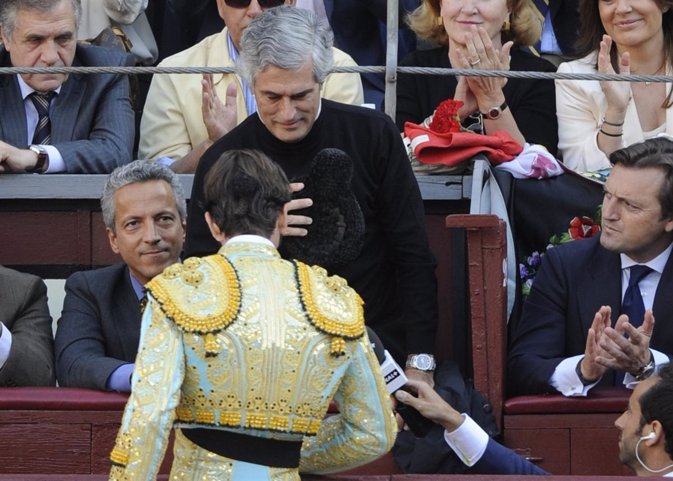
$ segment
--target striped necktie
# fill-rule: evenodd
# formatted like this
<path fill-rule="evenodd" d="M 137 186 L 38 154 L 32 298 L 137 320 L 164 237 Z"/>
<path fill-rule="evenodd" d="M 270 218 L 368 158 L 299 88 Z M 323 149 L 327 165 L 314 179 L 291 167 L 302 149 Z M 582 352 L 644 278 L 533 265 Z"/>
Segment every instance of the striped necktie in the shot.
<path fill-rule="evenodd" d="M 46 145 L 51 143 L 51 125 L 49 117 L 49 108 L 51 101 L 56 94 L 53 92 L 48 92 L 44 94 L 34 92 L 29 96 L 38 113 L 38 121 L 33 138 L 32 144 Z"/>
<path fill-rule="evenodd" d="M 532 0 L 535 6 L 537 11 L 536 13 L 544 29 L 545 20 L 549 9 L 549 0 Z M 541 38 L 532 46 L 528 47 L 531 52 L 536 56 L 540 56 L 541 50 Z"/>

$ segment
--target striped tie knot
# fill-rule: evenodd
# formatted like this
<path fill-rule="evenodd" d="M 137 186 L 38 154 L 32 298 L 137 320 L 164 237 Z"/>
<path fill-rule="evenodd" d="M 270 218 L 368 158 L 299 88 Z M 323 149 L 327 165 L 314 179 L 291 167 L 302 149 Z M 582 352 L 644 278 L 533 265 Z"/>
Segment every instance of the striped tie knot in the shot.
<path fill-rule="evenodd" d="M 50 144 L 51 138 L 51 128 L 49 116 L 49 107 L 52 100 L 56 94 L 53 91 L 44 93 L 33 92 L 30 96 L 30 98 L 38 113 L 38 121 L 33 138 L 32 144 L 39 144 L 43 145 Z"/>

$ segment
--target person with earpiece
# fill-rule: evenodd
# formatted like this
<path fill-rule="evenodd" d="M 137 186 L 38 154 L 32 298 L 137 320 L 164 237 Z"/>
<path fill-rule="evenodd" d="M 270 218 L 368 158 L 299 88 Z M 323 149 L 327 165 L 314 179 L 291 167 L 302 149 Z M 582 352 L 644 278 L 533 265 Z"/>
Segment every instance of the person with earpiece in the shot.
<path fill-rule="evenodd" d="M 665 364 L 657 373 L 637 385 L 630 397 L 627 409 L 615 422 L 615 427 L 620 430 L 619 445 L 619 456 L 622 463 L 633 470 L 639 476 L 654 476 L 673 477 L 673 391 L 673 364 Z M 424 416 L 446 428 L 444 437 L 448 445 L 466 465 L 471 467 L 471 473 L 535 475 L 550 474 L 489 437 L 468 415 L 460 413 L 447 403 L 428 385 L 410 380 L 408 384 L 417 395 L 401 390 L 394 393 L 397 400 L 413 407 Z"/>

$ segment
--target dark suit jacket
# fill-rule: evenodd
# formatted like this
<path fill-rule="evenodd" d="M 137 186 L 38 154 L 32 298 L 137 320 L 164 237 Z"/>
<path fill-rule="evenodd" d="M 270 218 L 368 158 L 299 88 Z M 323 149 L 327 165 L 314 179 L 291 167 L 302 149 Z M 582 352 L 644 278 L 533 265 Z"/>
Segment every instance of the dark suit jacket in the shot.
<path fill-rule="evenodd" d="M 575 50 L 575 43 L 577 39 L 580 22 L 577 0 L 551 0 L 549 4 L 551 21 L 559 47 L 564 55 L 569 56 L 574 54 Z"/>
<path fill-rule="evenodd" d="M 12 334 L 12 343 L 9 357 L 0 371 L 0 386 L 55 386 L 52 322 L 49 312 L 46 287 L 43 281 L 35 276 L 11 270 L 0 266 L 0 320 Z"/>
<path fill-rule="evenodd" d="M 334 33 L 336 47 L 348 53 L 359 66 L 384 66 L 386 62 L 387 39 L 386 35 L 387 13 L 387 0 L 325 0 L 324 4 L 327 17 Z M 416 48 L 416 36 L 406 25 L 405 21 L 406 15 L 420 5 L 420 0 L 399 0 L 398 5 L 399 26 L 398 35 L 398 58 L 403 58 Z M 383 74 L 361 74 L 366 102 L 375 104 L 377 108 L 382 104 L 385 88 L 385 79 Z"/>
<path fill-rule="evenodd" d="M 604 249 L 600 244 L 600 235 L 586 240 L 579 240 L 548 250 L 533 284 L 530 294 L 524 305 L 522 317 L 512 338 L 508 363 L 508 386 L 513 394 L 528 394 L 554 391 L 548 382 L 557 365 L 565 358 L 584 353 L 587 335 L 595 314 L 602 305 L 612 306 L 613 326 L 621 310 L 621 266 L 619 254 Z M 657 288 L 653 305 L 653 311 L 656 321 L 650 346 L 670 356 L 673 351 L 673 329 L 670 324 L 673 314 L 673 304 L 670 299 L 673 286 L 673 256 L 670 256 Z M 614 379 L 613 373 L 606 373 L 601 382 L 610 385 Z"/>
<path fill-rule="evenodd" d="M 55 341 L 57 376 L 59 385 L 63 386 L 89 388 L 105 390 L 109 375 L 122 364 L 134 363 L 139 343 L 141 317 L 138 299 L 131 284 L 128 269 L 124 263 L 95 270 L 75 273 L 66 282 L 65 288 L 66 294 L 61 318 L 58 323 Z"/>
<path fill-rule="evenodd" d="M 55 97 L 50 108 L 51 132 L 51 142 L 61 154 L 64 160 L 67 173 L 110 173 L 115 167 L 131 162 L 135 131 L 134 116 L 129 97 L 129 86 L 127 76 L 108 74 L 79 74 L 69 76 L 62 86 L 60 94 Z M 2 110 L 0 117 L 0 140 L 19 148 L 26 148 L 28 138 L 24 103 L 16 76 L 4 75 L 0 77 L 0 103 Z M 122 66 L 133 65 L 133 57 L 122 52 L 98 47 L 78 45 L 73 66 Z M 0 66 L 11 66 L 9 54 L 0 47 Z"/>

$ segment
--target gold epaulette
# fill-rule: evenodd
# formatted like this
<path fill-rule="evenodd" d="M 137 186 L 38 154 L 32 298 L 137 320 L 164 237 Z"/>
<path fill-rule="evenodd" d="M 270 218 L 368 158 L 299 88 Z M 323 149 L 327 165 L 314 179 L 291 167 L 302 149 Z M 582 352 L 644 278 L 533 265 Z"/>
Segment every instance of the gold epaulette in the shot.
<path fill-rule="evenodd" d="M 235 269 L 227 259 L 219 254 L 202 258 L 189 258 L 181 264 L 177 263 L 165 269 L 163 273 L 152 280 L 146 286 L 153 296 L 161 305 L 164 312 L 185 332 L 202 334 L 206 336 L 206 355 L 216 355 L 219 350 L 215 334 L 229 326 L 238 316 L 241 304 L 241 296 L 239 280 Z"/>
<path fill-rule="evenodd" d="M 316 266 L 309 266 L 298 261 L 294 261 L 300 289 L 300 296 L 309 321 L 320 331 L 332 336 L 331 353 L 336 356 L 343 355 L 346 347 L 345 340 L 350 340 L 362 337 L 364 330 L 363 301 L 353 289 L 349 287 L 344 279 L 338 276 L 329 276 L 323 268 Z"/>

